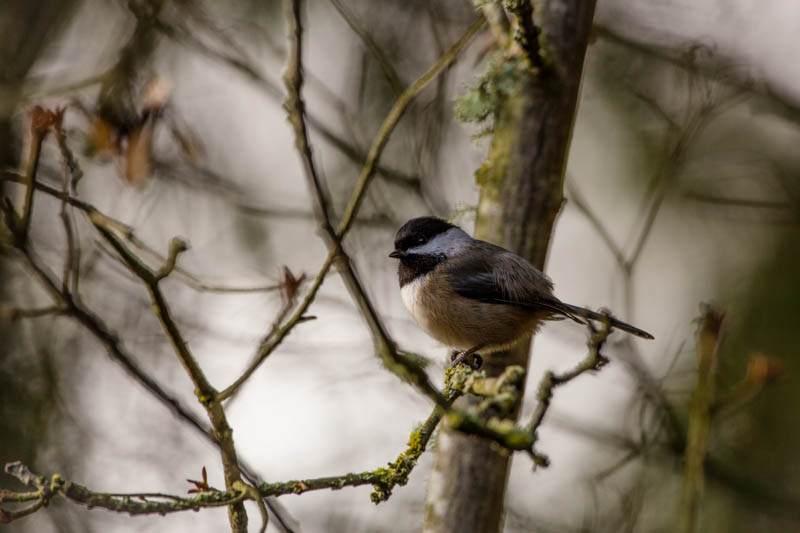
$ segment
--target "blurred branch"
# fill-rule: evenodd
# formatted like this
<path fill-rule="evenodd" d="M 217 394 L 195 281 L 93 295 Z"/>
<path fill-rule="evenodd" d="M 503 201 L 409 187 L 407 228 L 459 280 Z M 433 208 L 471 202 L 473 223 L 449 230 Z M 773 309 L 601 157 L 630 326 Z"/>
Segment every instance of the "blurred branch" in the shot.
<path fill-rule="evenodd" d="M 571 202 L 586 218 L 594 228 L 614 257 L 618 265 L 623 271 L 627 270 L 627 262 L 622 251 L 598 216 L 592 211 L 586 200 L 575 185 L 572 180 L 568 180 L 566 185 L 567 191 Z"/>
<path fill-rule="evenodd" d="M 29 309 L 7 308 L 0 308 L 0 319 L 12 321 L 29 318 L 37 318 L 47 316 L 60 316 L 68 314 L 67 308 L 59 305 L 54 305 L 46 307 Z"/>
<path fill-rule="evenodd" d="M 79 299 L 80 251 L 73 228 L 72 209 L 68 207 L 66 200 L 61 199 L 60 216 L 65 233 L 67 253 L 64 262 L 62 277 L 62 292 L 71 292 L 74 298 Z M 67 145 L 65 132 L 62 127 L 63 114 L 60 114 L 54 125 L 54 132 L 62 159 L 62 164 L 64 168 L 62 179 L 62 193 L 68 197 L 70 189 L 74 190 L 83 174 L 76 159 Z"/>
<path fill-rule="evenodd" d="M 796 122 L 800 122 L 800 103 L 792 101 L 790 97 L 780 94 L 782 91 L 768 83 L 757 84 L 747 75 L 737 71 L 735 61 L 727 59 L 720 59 L 717 63 L 709 62 L 698 64 L 694 62 L 687 64 L 685 53 L 681 50 L 668 47 L 651 44 L 628 37 L 611 27 L 595 24 L 593 30 L 598 37 L 668 63 L 682 70 L 693 69 L 704 75 L 720 81 L 737 90 L 760 95 L 773 105 L 775 114 L 783 117 L 787 117 Z M 724 72 L 726 76 L 719 76 L 720 72 Z"/>
<path fill-rule="evenodd" d="M 501 0 L 489 0 L 484 2 L 479 8 L 484 16 L 487 20 L 492 35 L 497 43 L 499 48 L 505 49 L 510 39 L 510 23 L 505 11 L 501 4 Z"/>
<path fill-rule="evenodd" d="M 113 359 L 122 365 L 129 374 L 175 414 L 186 421 L 220 450 L 228 488 L 235 483 L 243 484 L 241 474 L 255 484 L 259 477 L 240 465 L 233 445 L 232 434 L 216 392 L 207 380 L 189 351 L 170 313 L 166 302 L 157 284 L 177 268 L 175 264 L 179 253 L 186 249 L 185 243 L 173 238 L 168 256 L 160 270 L 153 271 L 128 249 L 113 232 L 127 227 L 117 221 L 101 213 L 90 204 L 74 198 L 67 193 L 38 183 L 33 173 L 31 180 L 10 174 L 2 181 L 27 181 L 38 190 L 43 191 L 84 212 L 92 223 L 122 257 L 129 269 L 147 285 L 156 314 L 181 361 L 195 384 L 195 392 L 208 414 L 214 431 L 209 429 L 176 399 L 172 397 L 152 378 L 140 368 L 126 351 L 117 333 L 106 326 L 101 319 L 82 304 L 77 289 L 77 269 L 72 271 L 73 281 L 71 293 L 64 278 L 59 286 L 56 276 L 36 260 L 27 238 L 23 236 L 12 205 L 7 201 L 1 205 L 6 225 L 13 236 L 13 244 L 26 260 L 30 269 L 55 301 L 55 307 L 64 307 L 64 314 L 69 314 L 90 331 L 103 344 Z M 247 519 L 243 505 L 236 503 L 230 511 L 231 526 L 235 531 L 246 530 Z M 80 169 L 62 137 L 62 156 L 73 180 L 80 177 Z M 285 531 L 292 529 L 287 525 L 288 515 L 266 501 Z M 53 127 L 60 130 L 61 110 L 49 114 L 47 128 Z"/>
<path fill-rule="evenodd" d="M 701 192 L 689 191 L 683 195 L 690 200 L 717 205 L 725 205 L 743 207 L 774 209 L 792 209 L 793 207 L 791 203 L 787 201 L 774 201 L 758 200 L 739 198 L 728 198 L 715 196 Z"/>
<path fill-rule="evenodd" d="M 749 356 L 747 370 L 745 377 L 730 389 L 716 398 L 710 408 L 710 413 L 712 417 L 712 423 L 717 423 L 720 418 L 753 400 L 768 385 L 783 377 L 786 371 L 784 366 L 780 361 L 761 353 L 754 353 Z"/>
<path fill-rule="evenodd" d="M 80 210 L 88 216 L 92 215 L 103 218 L 106 226 L 113 229 L 123 238 L 150 260 L 163 264 L 168 259 L 137 237 L 132 227 L 99 211 L 95 206 L 42 183 L 36 181 L 35 188 Z M 279 290 L 283 287 L 282 283 L 259 284 L 239 286 L 235 286 L 209 280 L 192 273 L 182 267 L 175 265 L 173 275 L 195 290 L 202 292 L 227 293 L 241 293 L 270 292 Z M 0 182 L 4 181 L 19 183 L 24 183 L 24 179 L 11 173 L 6 173 L 5 177 L 0 178 Z"/>
<path fill-rule="evenodd" d="M 683 532 L 692 533 L 698 530 L 700 513 L 700 506 L 704 490 L 704 463 L 706 459 L 710 429 L 710 411 L 714 394 L 714 386 L 718 361 L 718 351 L 723 335 L 724 314 L 719 310 L 708 307 L 701 318 L 697 342 L 697 354 L 699 359 L 697 381 L 689 411 L 689 420 L 685 453 L 685 464 Z"/>
<path fill-rule="evenodd" d="M 24 84 L 20 92 L 22 96 L 21 101 L 23 104 L 41 101 L 50 98 L 64 95 L 84 89 L 95 85 L 104 83 L 107 77 L 112 73 L 111 69 L 98 74 L 94 74 L 70 83 L 61 86 L 47 87 L 41 87 L 41 83 L 35 81 L 27 80 Z"/>
<path fill-rule="evenodd" d="M 389 60 L 366 29 L 361 25 L 355 16 L 341 0 L 329 0 L 330 2 L 353 31 L 360 39 L 365 47 L 373 56 L 378 63 L 394 93 L 396 97 L 401 94 L 404 85 L 393 66 Z"/>
<path fill-rule="evenodd" d="M 13 223 L 14 228 L 10 228 L 14 234 L 18 244 L 24 243 L 27 239 L 31 221 L 37 170 L 39 165 L 42 144 L 55 119 L 55 115 L 36 105 L 30 112 L 29 133 L 29 141 L 30 149 L 25 171 L 25 184 L 26 188 L 21 217 L 10 216 L 6 223 Z M 15 213 L 12 209 L 11 214 Z"/>
<path fill-rule="evenodd" d="M 183 41 L 197 51 L 225 64 L 241 73 L 254 82 L 273 99 L 279 100 L 283 99 L 283 92 L 277 84 L 267 78 L 248 61 L 210 47 L 186 29 L 180 29 L 159 19 L 156 28 L 166 36 L 178 42 Z M 320 120 L 312 115 L 308 117 L 308 124 L 334 147 L 353 162 L 357 164 L 363 164 L 367 156 L 359 148 L 337 134 Z M 420 191 L 420 177 L 410 176 L 399 171 L 380 166 L 378 170 L 379 174 L 396 184 Z"/>
<path fill-rule="evenodd" d="M 313 301 L 329 268 L 341 253 L 341 240 L 350 228 L 355 218 L 366 190 L 377 169 L 377 163 L 394 128 L 413 99 L 434 77 L 455 60 L 459 53 L 482 27 L 485 21 L 481 18 L 473 22 L 463 36 L 400 96 L 384 120 L 375 138 L 350 199 L 334 235 L 338 245 L 331 248 L 323 264 L 302 301 L 288 320 L 272 337 L 265 340 L 257 352 L 253 362 L 234 383 L 219 393 L 219 399 L 226 399 L 245 383 L 253 373 L 275 349 L 301 319 Z M 392 357 L 397 355 L 396 349 L 391 344 L 384 344 L 379 352 L 385 361 L 393 361 Z M 362 309 L 370 304 L 365 298 L 358 301 Z M 415 373 L 412 377 L 428 378 Z M 395 369 L 402 372 L 405 367 L 400 366 Z M 420 385 L 425 386 L 426 381 L 419 381 Z M 434 393 L 435 389 L 428 392 Z"/>

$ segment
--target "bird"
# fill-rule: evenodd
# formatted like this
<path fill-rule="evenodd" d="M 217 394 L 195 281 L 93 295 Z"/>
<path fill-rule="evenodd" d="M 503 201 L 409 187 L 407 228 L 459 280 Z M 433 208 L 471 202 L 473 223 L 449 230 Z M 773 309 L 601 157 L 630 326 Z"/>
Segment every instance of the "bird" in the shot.
<path fill-rule="evenodd" d="M 474 238 L 457 226 L 437 217 L 424 216 L 408 220 L 396 233 L 394 249 L 388 256 L 398 260 L 398 277 L 402 301 L 415 322 L 430 336 L 454 350 L 453 365 L 468 361 L 473 354 L 479 359 L 478 352 L 487 355 L 510 348 L 536 330 L 543 321 L 570 319 L 582 324 L 586 320 L 608 321 L 612 327 L 645 339 L 654 339 L 650 333 L 605 314 L 562 302 L 553 293 L 553 283 L 546 275 L 520 256 L 499 246 Z"/>

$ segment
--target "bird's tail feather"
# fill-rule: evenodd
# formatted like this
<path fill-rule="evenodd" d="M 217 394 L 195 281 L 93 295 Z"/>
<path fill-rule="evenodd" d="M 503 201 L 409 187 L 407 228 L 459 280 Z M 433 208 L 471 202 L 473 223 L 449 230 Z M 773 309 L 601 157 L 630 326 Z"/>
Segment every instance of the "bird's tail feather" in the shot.
<path fill-rule="evenodd" d="M 580 318 L 603 321 L 608 319 L 613 328 L 619 329 L 642 338 L 649 339 L 655 338 L 649 333 L 617 319 L 585 308 L 559 302 L 558 311 L 575 321 L 580 323 L 584 323 Z"/>

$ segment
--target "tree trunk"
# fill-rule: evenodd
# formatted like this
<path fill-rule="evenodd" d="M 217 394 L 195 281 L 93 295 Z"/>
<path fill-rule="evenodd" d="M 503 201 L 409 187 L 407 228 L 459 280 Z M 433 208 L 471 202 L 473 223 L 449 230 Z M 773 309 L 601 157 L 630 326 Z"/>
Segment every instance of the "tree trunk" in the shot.
<path fill-rule="evenodd" d="M 577 101 L 584 55 L 589 39 L 595 2 L 583 0 L 550 0 L 536 3 L 545 66 L 539 74 L 522 76 L 514 93 L 502 101 L 495 123 L 492 145 L 481 177 L 482 185 L 475 236 L 517 252 L 541 270 L 544 266 L 554 223 L 563 201 L 563 178 Z M 503 504 L 509 469 L 509 457 L 488 441 L 443 429 L 439 437 L 436 464 L 429 484 L 424 529 L 428 533 L 490 533 L 502 530 Z M 507 365 L 518 364 L 528 368 L 529 340 L 509 351 L 486 358 L 484 368 L 490 376 L 500 374 Z M 466 407 L 473 398 L 462 398 L 460 407 Z M 513 416 L 518 416 L 519 404 Z"/>

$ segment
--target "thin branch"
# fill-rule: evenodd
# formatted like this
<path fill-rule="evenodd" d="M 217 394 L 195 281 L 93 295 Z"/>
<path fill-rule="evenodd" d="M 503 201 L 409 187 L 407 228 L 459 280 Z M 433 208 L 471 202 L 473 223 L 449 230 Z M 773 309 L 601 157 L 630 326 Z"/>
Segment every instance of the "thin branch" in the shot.
<path fill-rule="evenodd" d="M 300 21 L 300 0 L 286 0 L 284 4 L 288 29 L 289 50 L 284 76 L 287 91 L 286 108 L 295 133 L 295 144 L 303 162 L 304 172 L 314 199 L 314 210 L 324 238 L 330 251 L 338 254 L 340 271 L 351 294 L 361 310 L 369 326 L 377 352 L 381 355 L 388 368 L 416 385 L 427 395 L 437 403 L 443 406 L 444 398 L 430 381 L 423 369 L 406 361 L 396 350 L 394 341 L 390 337 L 368 297 L 349 257 L 341 247 L 341 240 L 346 232 L 339 234 L 333 228 L 324 185 L 317 172 L 313 159 L 304 120 L 304 103 L 301 97 L 302 79 L 302 27 Z"/>
<path fill-rule="evenodd" d="M 54 305 L 46 307 L 28 309 L 8 308 L 0 308 L 0 318 L 11 321 L 30 318 L 37 318 L 47 316 L 60 316 L 68 314 L 68 310 L 66 307 L 59 305 Z"/>
<path fill-rule="evenodd" d="M 435 62 L 433 66 L 404 91 L 397 100 L 382 124 L 374 140 L 353 192 L 335 234 L 338 241 L 346 234 L 354 220 L 366 190 L 377 168 L 377 163 L 392 132 L 410 103 L 416 96 L 435 76 L 452 63 L 463 49 L 484 25 L 485 21 L 482 17 L 472 23 L 463 36 Z M 268 342 L 263 343 L 257 352 L 253 362 L 234 383 L 220 392 L 218 397 L 222 400 L 229 397 L 250 378 L 253 373 L 274 350 L 302 318 L 313 301 L 329 269 L 340 252 L 339 246 L 331 249 L 307 293 L 293 314 Z"/>
<path fill-rule="evenodd" d="M 390 61 L 379 47 L 370 34 L 359 22 L 355 16 L 341 0 L 330 0 L 330 2 L 349 26 L 362 42 L 364 46 L 373 56 L 378 63 L 394 93 L 396 97 L 401 93 L 404 85 Z"/>
<path fill-rule="evenodd" d="M 227 490 L 231 490 L 237 483 L 241 483 L 241 473 L 230 427 L 215 388 L 210 383 L 191 352 L 177 325 L 171 314 L 169 306 L 160 289 L 159 284 L 174 268 L 178 255 L 187 249 L 187 244 L 178 239 L 173 239 L 170 245 L 170 252 L 167 262 L 162 268 L 155 272 L 141 262 L 105 224 L 105 218 L 94 213 L 89 218 L 101 234 L 122 258 L 130 269 L 145 285 L 150 296 L 154 312 L 175 352 L 195 387 L 195 394 L 206 411 L 212 426 L 221 454 Z M 248 522 L 244 504 L 237 502 L 230 505 L 229 514 L 232 529 L 236 532 L 246 532 Z"/>
<path fill-rule="evenodd" d="M 187 422 L 206 437 L 215 442 L 210 432 L 198 418 L 175 398 L 168 393 L 137 364 L 134 357 L 128 353 L 118 335 L 109 328 L 100 318 L 74 299 L 68 294 L 61 293 L 55 275 L 50 272 L 35 259 L 30 249 L 21 249 L 22 255 L 31 271 L 37 276 L 43 286 L 53 298 L 66 308 L 68 313 L 95 336 L 105 347 L 111 358 L 122 366 L 126 372 L 178 417 Z"/>
<path fill-rule="evenodd" d="M 226 483 L 241 471 L 252 484 L 258 482 L 259 478 L 250 468 L 240 466 L 233 448 L 232 433 L 225 419 L 221 405 L 218 401 L 204 403 L 215 431 L 211 431 L 195 415 L 169 394 L 153 379 L 136 364 L 134 359 L 125 349 L 120 338 L 103 321 L 69 293 L 61 291 L 55 275 L 37 262 L 29 245 L 19 238 L 15 213 L 9 203 L 1 205 L 7 226 L 15 237 L 15 245 L 27 262 L 30 269 L 37 277 L 56 302 L 65 307 L 65 313 L 69 314 L 90 331 L 106 348 L 110 356 L 117 362 L 139 383 L 177 416 L 187 422 L 207 440 L 221 451 L 226 473 Z M 62 199 L 71 205 L 80 209 L 87 214 L 92 222 L 101 224 L 112 219 L 103 215 L 91 205 L 52 188 L 39 184 L 34 180 L 38 189 L 43 189 L 46 193 Z M 287 531 L 292 529 L 287 526 L 285 517 L 276 511 L 274 504 L 267 501 L 267 505 Z M 246 524 L 246 516 L 242 507 L 233 514 L 232 521 L 236 523 L 236 527 L 243 525 L 239 518 L 243 516 Z M 148 268 L 137 259 L 134 263 L 138 266 L 141 273 L 146 271 L 155 276 Z M 180 246 L 174 246 L 176 256 Z"/>
<path fill-rule="evenodd" d="M 252 361 L 241 375 L 229 386 L 218 393 L 217 398 L 221 401 L 229 399 L 252 375 L 255 371 L 274 351 L 297 324 L 301 323 L 306 312 L 312 303 L 336 256 L 335 251 L 330 251 L 323 264 L 301 302 L 284 324 L 263 340 Z"/>
<path fill-rule="evenodd" d="M 197 511 L 202 508 L 226 506 L 240 503 L 248 496 L 245 490 L 203 492 L 192 498 L 184 498 L 176 496 L 147 493 L 113 494 L 96 492 L 86 487 L 64 479 L 57 474 L 49 478 L 35 475 L 24 465 L 18 461 L 6 464 L 5 469 L 7 473 L 14 476 L 27 486 L 37 489 L 40 501 L 45 504 L 54 496 L 58 495 L 91 508 L 102 508 L 117 512 L 124 512 L 131 515 L 164 514 L 189 510 Z M 10 511 L 0 509 L 0 521 L 4 521 L 4 515 Z M 4 493 L 0 498 L 0 503 L 15 500 L 6 498 Z M 20 517 L 18 516 L 5 521 L 10 521 Z"/>
<path fill-rule="evenodd" d="M 737 71 L 736 61 L 724 57 L 716 63 L 710 62 L 699 65 L 695 63 L 687 64 L 684 50 L 642 42 L 626 36 L 610 27 L 596 24 L 593 29 L 595 34 L 600 38 L 657 59 L 683 70 L 693 70 L 731 87 L 736 90 L 754 94 L 764 97 L 772 106 L 772 110 L 777 116 L 787 117 L 796 122 L 800 121 L 800 104 L 786 95 L 786 91 L 764 82 L 756 83 L 744 73 Z M 726 76 L 719 76 L 720 72 L 725 72 Z"/>
<path fill-rule="evenodd" d="M 419 457 L 425 450 L 445 411 L 437 405 L 424 423 L 410 435 L 406 450 L 386 467 L 360 473 L 349 473 L 344 475 L 260 484 L 256 487 L 248 486 L 240 482 L 234 484 L 233 490 L 221 491 L 214 490 L 202 492 L 191 499 L 168 494 L 148 492 L 136 493 L 100 493 L 73 482 L 64 480 L 58 473 L 48 478 L 35 475 L 19 461 L 6 464 L 5 471 L 36 491 L 29 492 L 0 491 L 0 503 L 20 503 L 35 501 L 33 505 L 14 511 L 0 508 L 0 522 L 9 522 L 34 512 L 44 505 L 54 496 L 59 495 L 90 508 L 103 508 L 132 515 L 163 514 L 238 504 L 245 500 L 261 502 L 266 498 L 326 489 L 337 490 L 347 486 L 373 485 L 372 501 L 377 504 L 388 499 L 395 487 L 405 485 Z M 446 385 L 448 406 L 461 394 L 459 390 Z M 266 523 L 262 513 L 262 530 Z"/>
<path fill-rule="evenodd" d="M 139 238 L 132 227 L 99 211 L 95 206 L 40 182 L 35 182 L 35 188 L 80 210 L 88 216 L 92 215 L 102 217 L 106 225 L 113 228 L 124 239 L 150 260 L 162 264 L 169 260 Z M 173 269 L 173 276 L 179 279 L 191 288 L 200 292 L 227 293 L 249 293 L 278 291 L 284 286 L 280 283 L 259 284 L 240 286 L 234 286 L 205 279 L 177 265 Z M 7 172 L 5 177 L 0 178 L 0 182 L 4 181 L 19 183 L 24 183 L 24 178 Z"/>
<path fill-rule="evenodd" d="M 567 189 L 570 200 L 586 218 L 595 229 L 614 257 L 618 265 L 623 271 L 627 271 L 627 262 L 622 251 L 598 216 L 594 213 L 577 187 L 573 183 L 571 179 L 567 183 Z"/>
<path fill-rule="evenodd" d="M 779 201 L 757 200 L 741 198 L 720 197 L 700 192 L 689 191 L 684 194 L 685 198 L 695 201 L 716 205 L 723 205 L 754 208 L 765 209 L 792 209 L 793 205 L 787 201 Z"/>
<path fill-rule="evenodd" d="M 55 276 L 35 260 L 31 250 L 21 250 L 30 268 L 54 299 L 62 302 L 68 309 L 67 313 L 80 323 L 104 345 L 110 357 L 121 366 L 139 384 L 172 412 L 178 419 L 184 421 L 208 442 L 219 449 L 220 445 L 211 429 L 178 400 L 167 392 L 136 363 L 134 358 L 126 349 L 121 339 L 98 316 L 68 295 L 59 292 Z M 251 484 L 260 482 L 259 477 L 252 468 L 239 459 L 242 472 Z M 272 512 L 281 522 L 288 531 L 292 529 L 286 525 L 286 512 L 277 512 L 274 505 L 268 501 L 267 504 Z"/>
<path fill-rule="evenodd" d="M 21 218 L 10 217 L 8 222 L 14 221 L 12 230 L 18 243 L 22 244 L 26 243 L 32 217 L 35 185 L 42 144 L 53 123 L 54 114 L 38 106 L 34 106 L 30 114 L 30 120 L 29 135 L 30 149 L 25 172 L 25 181 L 26 189 Z"/>
<path fill-rule="evenodd" d="M 283 92 L 277 84 L 263 75 L 247 61 L 209 47 L 190 32 L 186 31 L 179 32 L 176 28 L 160 20 L 156 24 L 156 28 L 166 36 L 176 41 L 184 41 L 195 49 L 211 58 L 224 63 L 247 77 L 272 98 L 279 100 L 283 98 Z M 340 136 L 316 117 L 310 116 L 308 120 L 310 126 L 335 148 L 353 162 L 357 164 L 363 164 L 367 156 L 356 146 Z M 421 178 L 414 176 L 410 176 L 396 170 L 381 166 L 378 169 L 379 174 L 396 184 L 420 191 Z"/>
<path fill-rule="evenodd" d="M 718 362 L 718 352 L 723 336 L 724 314 L 720 311 L 709 307 L 702 318 L 698 333 L 697 350 L 699 359 L 697 381 L 689 411 L 689 419 L 685 455 L 684 504 L 683 529 L 684 533 L 692 533 L 698 530 L 700 515 L 700 507 L 704 489 L 704 465 L 707 453 L 711 419 L 710 413 L 714 395 L 714 387 Z"/>
<path fill-rule="evenodd" d="M 591 335 L 587 343 L 588 351 L 587 357 L 572 369 L 560 374 L 556 374 L 551 371 L 547 372 L 540 383 L 537 395 L 538 402 L 528 426 L 534 433 L 541 424 L 550 406 L 554 389 L 568 382 L 586 372 L 598 370 L 607 364 L 608 360 L 601 353 L 602 347 L 611 331 L 610 322 L 604 322 L 599 330 L 594 330 L 590 323 Z"/>
<path fill-rule="evenodd" d="M 438 58 L 432 67 L 409 86 L 398 98 L 387 116 L 384 120 L 374 140 L 362 169 L 354 192 L 337 229 L 337 235 L 342 236 L 347 232 L 363 199 L 363 193 L 377 169 L 377 162 L 394 128 L 410 104 L 420 91 L 441 72 L 454 62 L 460 53 L 472 39 L 484 26 L 486 22 L 483 17 L 478 17 L 470 25 L 466 31 L 453 46 Z"/>
<path fill-rule="evenodd" d="M 66 200 L 62 199 L 59 213 L 65 233 L 67 252 L 64 263 L 62 278 L 62 292 L 71 292 L 74 298 L 79 299 L 80 248 L 77 244 L 71 213 Z M 62 127 L 62 121 L 63 115 L 60 115 L 54 126 L 54 132 L 62 159 L 62 164 L 64 168 L 62 180 L 62 193 L 68 197 L 70 189 L 74 191 L 83 173 L 67 144 L 65 132 Z"/>

